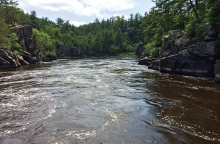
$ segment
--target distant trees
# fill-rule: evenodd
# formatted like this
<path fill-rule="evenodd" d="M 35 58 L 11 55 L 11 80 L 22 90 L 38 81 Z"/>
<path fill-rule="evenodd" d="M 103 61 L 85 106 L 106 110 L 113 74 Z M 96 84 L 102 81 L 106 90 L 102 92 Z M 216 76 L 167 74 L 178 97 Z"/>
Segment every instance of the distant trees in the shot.
<path fill-rule="evenodd" d="M 72 47 L 77 47 L 83 50 L 92 50 L 99 53 L 112 54 L 123 52 L 134 51 L 136 46 L 141 42 L 145 42 L 143 44 L 146 50 L 151 52 L 155 56 L 159 56 L 159 48 L 163 42 L 163 38 L 169 30 L 178 29 L 182 30 L 191 38 L 196 38 L 203 25 L 207 23 L 220 27 L 220 7 L 220 0 L 171 0 L 154 0 L 156 6 L 143 16 L 138 13 L 129 15 L 131 16 L 126 21 L 124 16 L 114 16 L 107 19 L 103 19 L 100 21 L 97 17 L 94 22 L 77 27 L 71 24 L 68 20 L 66 21 L 58 17 L 55 22 L 50 21 L 47 17 L 38 18 L 36 12 L 32 10 L 30 14 L 25 14 L 23 10 L 17 8 L 18 2 L 11 0 L 0 0 L 0 44 L 0 48 L 7 48 L 14 47 L 10 41 L 12 34 L 9 40 L 10 31 L 8 25 L 19 24 L 23 25 L 30 24 L 34 29 L 33 40 L 35 43 L 39 54 L 55 51 L 55 44 L 61 44 L 68 45 Z"/>

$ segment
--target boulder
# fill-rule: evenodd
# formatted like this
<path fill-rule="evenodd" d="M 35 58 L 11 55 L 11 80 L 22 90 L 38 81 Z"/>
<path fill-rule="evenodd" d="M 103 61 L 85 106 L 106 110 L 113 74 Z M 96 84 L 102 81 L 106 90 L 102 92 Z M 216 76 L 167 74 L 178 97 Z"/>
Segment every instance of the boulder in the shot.
<path fill-rule="evenodd" d="M 178 54 L 181 50 L 186 49 L 186 46 L 191 44 L 193 42 L 191 41 L 186 39 L 186 35 L 179 30 L 173 30 L 169 31 L 167 36 L 164 37 L 164 43 L 161 48 L 161 55 L 162 57 L 166 57 L 172 55 Z"/>
<path fill-rule="evenodd" d="M 0 59 L 0 69 L 5 69 L 10 68 L 10 63 L 2 58 L 1 56 Z"/>
<path fill-rule="evenodd" d="M 22 54 L 23 59 L 29 63 L 31 64 L 35 64 L 39 62 L 38 61 L 36 57 L 32 57 L 31 54 L 25 51 L 23 51 Z"/>
<path fill-rule="evenodd" d="M 214 38 L 208 35 L 206 36 L 205 36 L 204 40 L 205 42 L 216 41 L 217 39 L 218 38 Z"/>
<path fill-rule="evenodd" d="M 0 67 L 1 69 L 12 68 L 16 68 L 20 66 L 20 63 L 19 63 L 16 55 L 10 52 L 8 52 L 2 49 L 0 49 L 1 64 Z"/>
<path fill-rule="evenodd" d="M 159 58 L 157 59 L 156 60 L 151 62 L 151 64 L 150 68 L 152 68 L 154 70 L 160 70 L 161 66 L 160 68 L 160 61 L 161 63 L 160 58 Z"/>
<path fill-rule="evenodd" d="M 21 65 L 19 61 L 17 56 L 12 52 L 7 52 L 10 57 L 14 59 L 18 66 L 20 66 Z"/>
<path fill-rule="evenodd" d="M 50 55 L 46 55 L 42 60 L 44 62 L 50 62 L 54 60 L 57 60 L 57 55 L 55 54 L 48 54 Z"/>
<path fill-rule="evenodd" d="M 167 57 L 161 58 L 160 63 L 160 71 L 166 73 L 175 73 L 176 66 L 177 60 L 177 59 L 176 55 L 172 55 Z"/>
<path fill-rule="evenodd" d="M 150 65 L 152 61 L 155 61 L 157 59 L 155 58 L 149 57 L 145 57 L 141 59 L 140 58 L 139 65 Z"/>
<path fill-rule="evenodd" d="M 28 62 L 24 60 L 22 56 L 18 56 L 18 59 L 21 65 L 29 65 L 29 63 Z"/>
<path fill-rule="evenodd" d="M 208 36 L 217 38 L 218 36 L 219 30 L 217 25 L 212 26 L 208 24 L 207 23 L 204 27 L 204 36 L 207 36 L 208 34 Z"/>

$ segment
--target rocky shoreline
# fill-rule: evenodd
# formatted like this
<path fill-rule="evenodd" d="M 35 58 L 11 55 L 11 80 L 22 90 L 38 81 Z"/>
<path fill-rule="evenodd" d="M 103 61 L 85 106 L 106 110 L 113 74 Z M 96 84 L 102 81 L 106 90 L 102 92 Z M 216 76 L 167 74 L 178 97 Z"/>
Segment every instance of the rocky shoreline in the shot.
<path fill-rule="evenodd" d="M 192 41 L 194 40 L 187 39 L 187 37 L 184 33 L 179 30 L 175 30 L 169 31 L 167 36 L 164 37 L 164 43 L 160 49 L 161 57 L 159 58 L 154 58 L 146 54 L 140 57 L 139 65 L 147 65 L 149 69 L 153 69 L 165 73 L 194 76 L 203 77 L 215 77 L 215 82 L 220 82 L 220 42 L 218 39 L 218 32 L 219 34 L 218 28 L 210 25 L 205 25 L 204 29 L 204 33 L 201 37 L 202 41 L 198 42 Z M 137 53 L 140 51 L 138 49 Z"/>
<path fill-rule="evenodd" d="M 39 59 L 35 52 L 35 50 L 36 50 L 34 46 L 31 47 L 32 37 L 33 33 L 32 28 L 33 27 L 29 26 L 15 25 L 10 28 L 17 33 L 19 38 L 19 44 L 20 44 L 22 48 L 22 52 L 20 52 L 20 56 L 17 56 L 12 52 L 0 48 L 0 69 L 4 69 L 17 68 L 21 66 L 22 65 L 36 64 L 41 62 L 41 61 L 45 62 L 52 61 L 57 59 L 57 56 L 55 55 L 47 55 L 49 56 L 42 58 L 44 59 Z"/>

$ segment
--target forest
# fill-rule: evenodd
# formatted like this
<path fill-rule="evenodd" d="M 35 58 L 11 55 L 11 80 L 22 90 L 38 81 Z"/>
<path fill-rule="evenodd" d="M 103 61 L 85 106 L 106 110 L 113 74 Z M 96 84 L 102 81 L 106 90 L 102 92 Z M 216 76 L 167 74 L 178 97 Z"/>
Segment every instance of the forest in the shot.
<path fill-rule="evenodd" d="M 70 24 L 69 20 L 64 20 L 58 17 L 55 23 L 46 17 L 38 18 L 37 14 L 34 10 L 29 13 L 25 13 L 22 9 L 18 8 L 18 2 L 11 0 L 0 0 L 0 48 L 14 52 L 18 56 L 22 51 L 16 31 L 13 27 L 15 25 L 31 25 L 33 29 L 32 45 L 36 47 L 36 51 L 38 55 L 43 56 L 49 53 L 56 53 L 56 45 L 67 45 L 73 48 L 76 47 L 82 50 L 93 50 L 98 53 L 110 55 L 115 55 L 119 53 L 134 52 L 139 45 L 143 47 L 145 51 L 149 52 L 154 57 L 160 57 L 160 48 L 163 43 L 163 39 L 169 30 L 180 30 L 187 34 L 188 38 L 199 42 L 205 24 L 216 25 L 220 28 L 220 0 L 214 0 L 154 0 L 156 7 L 152 7 L 150 11 L 145 13 L 143 16 L 138 13 L 134 14 L 130 14 L 130 16 L 127 20 L 123 17 L 116 16 L 101 20 L 95 19 L 93 23 L 82 25 L 78 27 Z"/>

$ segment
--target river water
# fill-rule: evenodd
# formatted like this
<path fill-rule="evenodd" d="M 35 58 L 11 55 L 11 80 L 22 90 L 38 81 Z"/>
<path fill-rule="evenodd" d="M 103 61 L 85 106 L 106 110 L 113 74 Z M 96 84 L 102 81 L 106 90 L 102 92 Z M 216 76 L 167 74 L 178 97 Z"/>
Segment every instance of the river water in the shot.
<path fill-rule="evenodd" d="M 0 143 L 7 144 L 21 144 L 30 143 L 39 144 L 43 143 L 60 144 L 85 143 L 133 143 L 137 144 L 156 143 L 220 143 L 220 85 L 214 83 L 210 80 L 192 77 L 164 74 L 148 69 L 147 67 L 138 65 L 138 59 L 134 57 L 108 57 L 110 58 L 89 59 L 89 58 L 73 60 L 58 60 L 51 63 L 23 66 L 17 69 L 5 70 L 0 70 Z"/>

